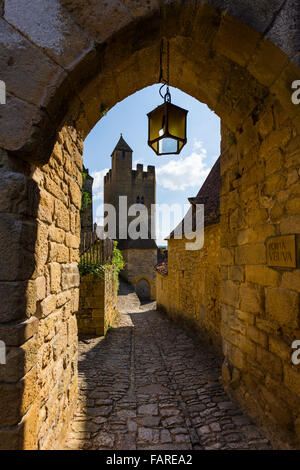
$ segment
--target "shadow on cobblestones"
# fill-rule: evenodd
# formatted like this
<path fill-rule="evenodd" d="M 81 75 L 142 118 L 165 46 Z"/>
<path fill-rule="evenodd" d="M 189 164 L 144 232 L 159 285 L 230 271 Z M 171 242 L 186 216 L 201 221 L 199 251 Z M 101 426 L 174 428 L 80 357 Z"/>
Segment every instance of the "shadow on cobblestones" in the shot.
<path fill-rule="evenodd" d="M 271 445 L 264 435 L 238 407 L 228 399 L 219 381 L 220 371 L 220 362 L 208 349 L 206 345 L 193 338 L 159 312 L 148 308 L 155 308 L 155 304 L 148 304 L 141 306 L 134 292 L 122 284 L 123 291 L 119 299 L 120 319 L 118 325 L 109 331 L 106 338 L 93 338 L 88 345 L 80 341 L 79 372 L 79 386 L 80 392 L 77 412 L 72 423 L 66 446 L 71 449 L 113 449 L 117 450 L 154 449 L 166 450 L 201 449 L 270 449 Z"/>

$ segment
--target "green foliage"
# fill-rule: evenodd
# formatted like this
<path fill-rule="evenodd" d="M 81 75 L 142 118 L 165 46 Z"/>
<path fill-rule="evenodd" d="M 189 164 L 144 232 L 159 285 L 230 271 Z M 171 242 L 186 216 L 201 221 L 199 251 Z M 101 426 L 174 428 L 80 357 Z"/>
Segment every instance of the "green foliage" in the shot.
<path fill-rule="evenodd" d="M 122 269 L 124 269 L 125 265 L 123 257 L 120 250 L 117 247 L 118 242 L 114 241 L 114 245 L 112 259 L 112 263 L 114 279 L 117 287 L 118 289 L 119 284 L 118 277 L 119 279 L 119 274 Z"/>
<path fill-rule="evenodd" d="M 104 277 L 105 271 L 105 266 L 95 263 L 86 264 L 82 261 L 78 264 L 79 272 L 81 277 L 89 274 L 93 274 L 95 278 Z"/>
<path fill-rule="evenodd" d="M 107 318 L 105 316 L 104 321 L 104 327 L 106 332 L 107 332 L 114 327 L 109 323 L 109 322 Z"/>
<path fill-rule="evenodd" d="M 92 200 L 89 193 L 83 190 L 83 185 L 85 181 L 87 176 L 86 173 L 82 172 L 82 195 L 81 212 L 82 212 L 85 210 L 92 201 Z"/>
<path fill-rule="evenodd" d="M 79 272 L 81 277 L 88 274 L 93 274 L 95 278 L 104 277 L 106 272 L 112 272 L 117 289 L 119 285 L 118 276 L 119 278 L 119 273 L 125 266 L 123 258 L 121 252 L 117 247 L 117 243 L 115 240 L 113 250 L 111 262 L 104 265 L 97 263 L 93 263 L 85 264 L 83 260 L 81 260 L 78 266 L 79 268 Z"/>

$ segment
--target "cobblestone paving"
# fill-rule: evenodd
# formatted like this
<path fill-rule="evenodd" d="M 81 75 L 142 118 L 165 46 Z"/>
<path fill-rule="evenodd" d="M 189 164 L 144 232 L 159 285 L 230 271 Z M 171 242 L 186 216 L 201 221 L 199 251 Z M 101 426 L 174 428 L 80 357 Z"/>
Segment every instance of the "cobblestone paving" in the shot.
<path fill-rule="evenodd" d="M 79 384 L 80 392 L 77 412 L 71 426 L 66 445 L 67 449 L 105 449 L 124 450 L 147 449 L 173 450 L 204 449 L 270 449 L 271 445 L 264 435 L 238 407 L 228 399 L 219 382 L 220 366 L 217 360 L 207 349 L 205 345 L 188 336 L 186 332 L 171 322 L 162 314 L 155 310 L 155 303 L 141 306 L 136 296 L 126 284 L 121 284 L 119 303 L 120 318 L 117 327 L 110 330 L 106 338 L 91 339 L 90 345 L 80 341 L 79 354 Z"/>

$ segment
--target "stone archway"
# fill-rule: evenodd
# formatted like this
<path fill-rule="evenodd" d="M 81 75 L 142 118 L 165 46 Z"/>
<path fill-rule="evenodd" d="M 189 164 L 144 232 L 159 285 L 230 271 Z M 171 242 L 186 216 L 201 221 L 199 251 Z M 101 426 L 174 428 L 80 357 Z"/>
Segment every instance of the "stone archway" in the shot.
<path fill-rule="evenodd" d="M 149 282 L 145 279 L 140 279 L 137 283 L 135 289 L 137 294 L 141 301 L 142 300 L 148 300 L 150 299 L 151 291 Z"/>
<path fill-rule="evenodd" d="M 300 385 L 299 372 L 290 362 L 288 343 L 299 330 L 299 269 L 284 272 L 270 269 L 266 264 L 264 243 L 267 236 L 300 232 L 299 219 L 299 133 L 300 126 L 299 109 L 291 100 L 291 83 L 300 77 L 293 19 L 299 17 L 299 7 L 288 1 L 262 2 L 254 11 L 249 0 L 237 7 L 236 2 L 173 2 L 111 2 L 105 5 L 72 0 L 50 1 L 44 9 L 37 3 L 29 13 L 26 2 L 0 1 L 3 53 L 2 79 L 7 85 L 7 105 L 1 107 L 0 126 L 1 199 L 2 203 L 0 246 L 1 252 L 0 289 L 7 300 L 0 313 L 1 335 L 8 347 L 7 366 L 0 368 L 1 392 L 6 397 L 0 410 L 0 441 L 4 448 L 54 448 L 60 445 L 73 412 L 77 385 L 76 360 L 77 356 L 75 312 L 78 304 L 78 271 L 79 217 L 83 139 L 107 109 L 130 94 L 158 81 L 161 37 L 169 38 L 171 61 L 170 79 L 172 84 L 207 104 L 222 118 L 221 201 L 221 229 L 223 234 L 221 255 L 222 273 L 221 295 L 225 362 L 223 376 L 227 390 L 261 423 L 293 442 L 299 434 Z"/>

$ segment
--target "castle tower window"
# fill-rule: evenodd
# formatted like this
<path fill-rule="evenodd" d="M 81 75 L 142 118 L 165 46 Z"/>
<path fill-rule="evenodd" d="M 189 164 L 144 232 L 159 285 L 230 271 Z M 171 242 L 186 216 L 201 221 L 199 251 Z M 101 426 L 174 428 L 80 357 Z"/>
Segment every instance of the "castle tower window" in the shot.
<path fill-rule="evenodd" d="M 144 197 L 142 195 L 141 200 L 141 204 L 144 204 Z"/>
<path fill-rule="evenodd" d="M 141 197 L 137 196 L 136 201 L 137 204 L 140 204 L 140 198 Z"/>
<path fill-rule="evenodd" d="M 122 154 L 122 158 L 125 158 L 125 151 L 123 149 Z"/>

